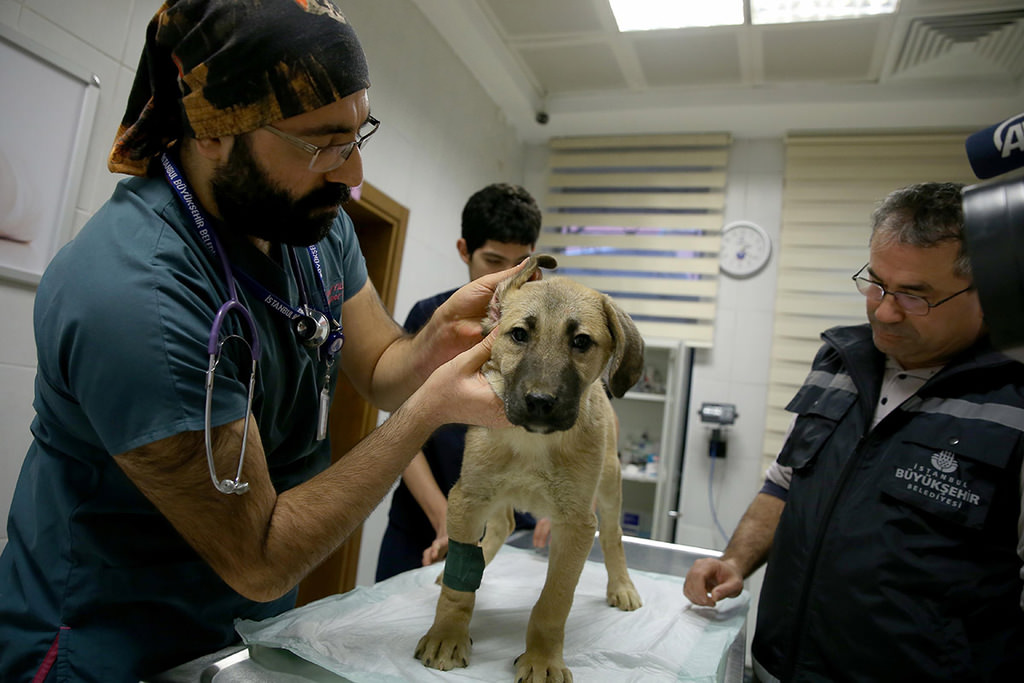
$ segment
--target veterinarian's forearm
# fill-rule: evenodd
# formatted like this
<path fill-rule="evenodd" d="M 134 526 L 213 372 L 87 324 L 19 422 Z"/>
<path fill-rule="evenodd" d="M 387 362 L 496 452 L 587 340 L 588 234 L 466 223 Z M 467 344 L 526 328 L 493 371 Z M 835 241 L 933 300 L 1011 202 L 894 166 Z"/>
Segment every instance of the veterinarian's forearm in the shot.
<path fill-rule="evenodd" d="M 766 561 L 771 548 L 774 536 L 785 502 L 778 498 L 764 493 L 758 493 L 741 520 L 721 558 L 725 562 L 732 564 L 744 578 L 748 577 Z"/>
<path fill-rule="evenodd" d="M 287 591 L 339 546 L 373 510 L 405 467 L 411 454 L 431 434 L 433 425 L 423 421 L 412 406 L 402 406 L 388 420 L 361 441 L 332 466 L 309 481 L 279 495 L 263 536 L 262 560 L 255 569 L 265 574 L 265 581 L 269 584 L 266 599 Z"/>
<path fill-rule="evenodd" d="M 437 483 L 424 454 L 421 450 L 412 460 L 402 475 L 404 482 L 416 501 L 424 512 L 436 533 L 445 531 L 447 504 L 447 500 Z"/>

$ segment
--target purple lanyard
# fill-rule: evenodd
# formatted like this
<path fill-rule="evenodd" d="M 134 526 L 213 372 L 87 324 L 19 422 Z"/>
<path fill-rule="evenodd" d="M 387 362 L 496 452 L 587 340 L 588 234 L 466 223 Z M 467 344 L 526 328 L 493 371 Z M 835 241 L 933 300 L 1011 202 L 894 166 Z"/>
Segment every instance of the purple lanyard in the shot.
<path fill-rule="evenodd" d="M 226 254 L 203 211 L 195 201 L 191 191 L 183 175 L 167 154 L 162 154 L 161 161 L 167 180 L 183 204 L 195 230 L 207 251 L 221 262 L 229 292 L 229 300 L 217 311 L 208 346 L 211 355 L 216 351 L 222 320 L 230 310 L 238 310 L 253 334 L 253 359 L 259 356 L 260 346 L 254 320 L 238 299 L 235 284 L 235 275 L 272 310 L 290 321 L 297 322 L 297 328 L 327 326 L 319 336 L 312 337 L 322 359 L 330 366 L 344 342 L 343 327 L 332 317 L 318 250 L 315 244 L 307 247 L 320 291 L 322 308 L 311 306 L 306 300 L 306 289 L 297 258 L 291 248 L 287 248 L 291 267 L 296 276 L 302 302 L 302 308 L 296 308 L 280 297 L 273 293 L 244 271 L 232 269 Z"/>

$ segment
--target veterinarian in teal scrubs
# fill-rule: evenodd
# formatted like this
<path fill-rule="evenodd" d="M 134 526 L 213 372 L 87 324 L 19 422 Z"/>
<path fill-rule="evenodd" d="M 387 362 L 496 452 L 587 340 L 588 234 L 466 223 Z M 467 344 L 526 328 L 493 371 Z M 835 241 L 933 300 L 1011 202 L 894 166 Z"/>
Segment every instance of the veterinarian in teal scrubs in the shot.
<path fill-rule="evenodd" d="M 419 336 L 407 336 L 385 311 L 368 277 L 351 221 L 338 207 L 362 180 L 361 148 L 381 124 L 369 111 L 367 66 L 353 28 L 328 0 L 170 0 L 150 23 L 140 67 L 110 160 L 110 170 L 131 174 L 44 273 L 34 304 L 38 354 L 33 439 L 15 490 L 0 571 L 0 681 L 135 681 L 235 642 L 234 619 L 276 615 L 293 605 L 297 582 L 344 541 L 382 497 L 432 431 L 446 422 L 507 426 L 502 404 L 477 372 L 491 351 L 478 326 L 495 285 L 508 271 L 448 299 Z M 388 421 L 330 467 L 330 446 L 321 427 L 339 371 L 380 407 L 393 411 Z"/>

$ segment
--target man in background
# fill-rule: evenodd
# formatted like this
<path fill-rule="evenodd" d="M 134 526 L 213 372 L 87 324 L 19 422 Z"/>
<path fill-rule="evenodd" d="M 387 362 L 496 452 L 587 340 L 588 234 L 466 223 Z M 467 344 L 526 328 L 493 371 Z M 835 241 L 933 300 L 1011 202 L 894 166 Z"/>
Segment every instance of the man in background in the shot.
<path fill-rule="evenodd" d="M 866 300 L 868 324 L 827 330 L 806 382 L 786 408 L 797 416 L 762 489 L 747 510 L 721 558 L 698 560 L 686 577 L 684 594 L 698 606 L 740 593 L 743 580 L 767 560 L 752 648 L 755 674 L 761 681 L 1001 681 L 1019 678 L 1024 667 L 1024 613 L 1022 609 L 1022 462 L 1024 458 L 1024 366 L 991 347 L 964 243 L 961 185 L 927 182 L 892 192 L 874 213 L 868 263 L 852 277 Z"/>
<path fill-rule="evenodd" d="M 437 562 L 446 556 L 448 543 L 446 524 L 447 494 L 459 477 L 463 455 L 466 425 L 449 424 L 435 432 L 405 470 L 393 495 L 388 524 L 381 544 L 375 580 L 380 581 L 405 571 Z M 497 182 L 484 188 L 470 197 L 463 210 L 461 220 L 461 236 L 456 245 L 461 259 L 468 265 L 470 281 L 513 267 L 532 253 L 541 228 L 541 212 L 532 196 L 521 186 Z M 417 302 L 404 322 L 407 333 L 415 333 L 430 319 L 436 309 L 453 295 L 456 290 L 450 290 Z M 549 522 L 544 518 L 537 525 L 534 542 L 539 548 L 546 544 Z M 516 528 L 534 528 L 535 522 L 530 515 L 516 511 Z"/>

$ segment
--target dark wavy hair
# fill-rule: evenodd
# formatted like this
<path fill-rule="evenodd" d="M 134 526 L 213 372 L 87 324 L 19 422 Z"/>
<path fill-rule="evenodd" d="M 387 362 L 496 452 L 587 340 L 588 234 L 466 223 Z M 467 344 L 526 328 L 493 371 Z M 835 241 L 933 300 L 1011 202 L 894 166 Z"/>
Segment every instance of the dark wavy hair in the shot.
<path fill-rule="evenodd" d="M 462 237 L 466 240 L 467 250 L 470 255 L 488 240 L 534 246 L 538 238 L 541 226 L 541 212 L 534 198 L 521 186 L 504 183 L 494 183 L 478 191 L 470 197 L 463 210 L 461 219 Z"/>

